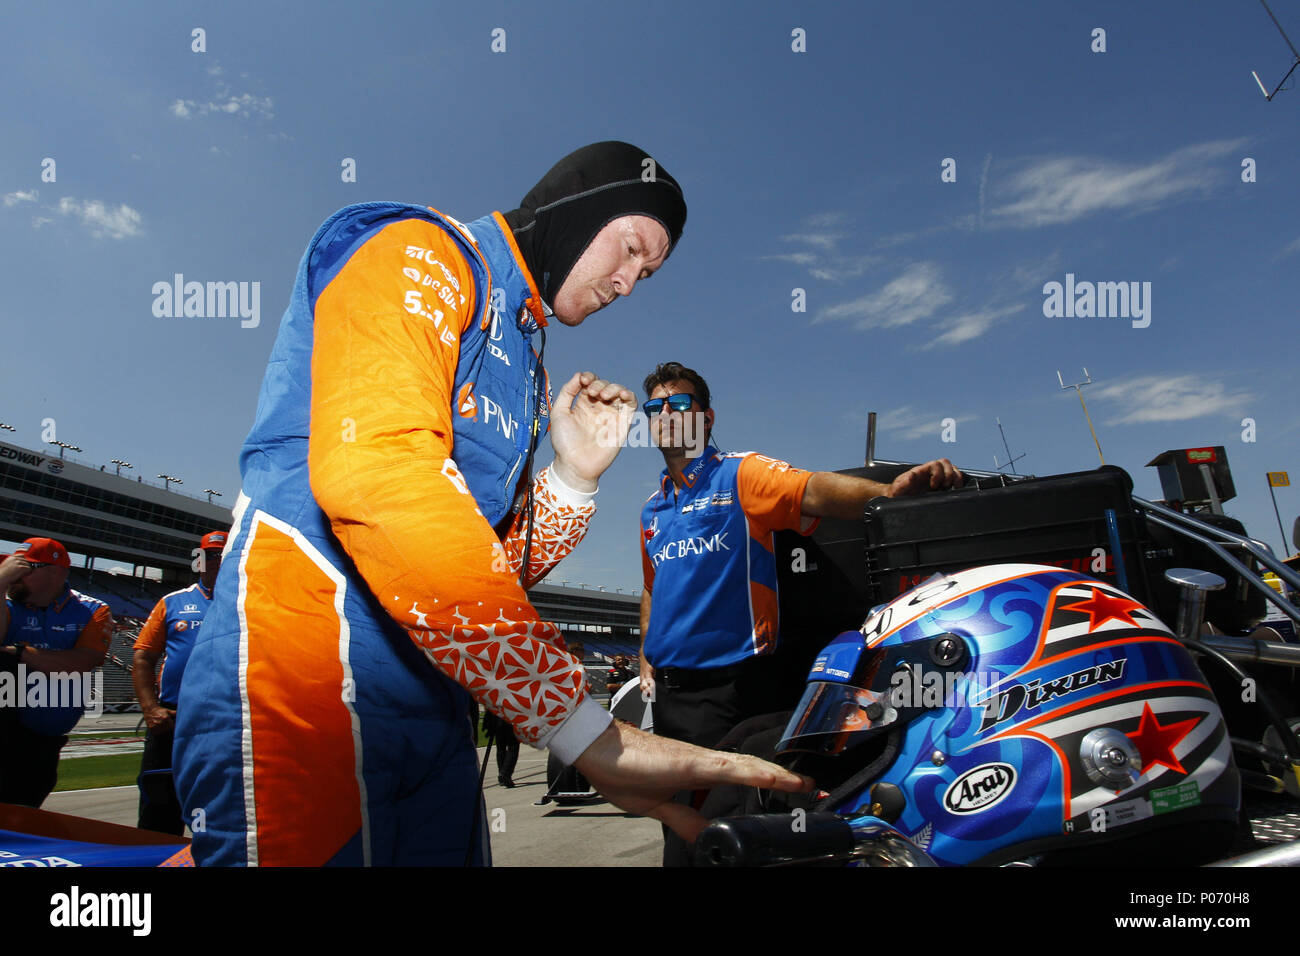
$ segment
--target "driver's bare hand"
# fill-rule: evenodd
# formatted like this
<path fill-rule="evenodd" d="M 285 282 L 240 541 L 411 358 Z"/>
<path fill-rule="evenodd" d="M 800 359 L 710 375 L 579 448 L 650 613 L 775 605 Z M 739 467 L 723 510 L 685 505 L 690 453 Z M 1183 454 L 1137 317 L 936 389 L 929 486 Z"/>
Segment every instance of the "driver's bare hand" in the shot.
<path fill-rule="evenodd" d="M 928 491 L 962 486 L 965 477 L 947 458 L 931 461 L 913 468 L 899 476 L 891 483 L 889 497 L 900 497 Z"/>
<path fill-rule="evenodd" d="M 813 792 L 816 784 L 810 779 L 753 756 L 713 751 L 638 730 L 616 719 L 575 762 L 576 767 L 608 801 L 632 813 L 653 817 L 673 829 L 682 838 L 691 843 L 709 821 L 691 807 L 673 802 L 673 796 L 680 790 L 701 789 L 730 784 L 796 793 Z"/>
<path fill-rule="evenodd" d="M 635 395 L 628 388 L 606 381 L 589 371 L 573 375 L 561 390 L 551 409 L 550 435 L 555 457 L 552 468 L 561 481 L 578 491 L 594 491 L 599 478 L 610 465 L 625 443 L 636 407 Z"/>

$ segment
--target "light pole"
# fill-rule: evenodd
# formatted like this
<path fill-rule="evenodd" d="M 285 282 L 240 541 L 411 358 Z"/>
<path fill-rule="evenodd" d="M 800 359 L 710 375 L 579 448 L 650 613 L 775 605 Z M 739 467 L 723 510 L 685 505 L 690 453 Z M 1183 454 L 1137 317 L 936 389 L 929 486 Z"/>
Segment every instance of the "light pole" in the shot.
<path fill-rule="evenodd" d="M 109 461 L 116 465 L 116 475 L 120 476 L 121 467 L 125 467 L 129 469 L 133 468 L 132 464 L 123 460 L 114 458 Z"/>
<path fill-rule="evenodd" d="M 1101 465 L 1105 465 L 1104 457 L 1089 414 L 1081 392 L 1081 386 L 1093 384 L 1085 366 L 1083 370 L 1085 377 L 1085 381 L 1071 385 L 1065 385 L 1059 369 L 1058 376 L 1062 390 L 1069 388 L 1074 388 L 1079 398 L 1101 461 Z"/>
<path fill-rule="evenodd" d="M 204 489 L 204 492 L 208 495 L 208 499 L 209 503 L 212 503 L 212 496 L 215 495 L 219 497 L 223 496 L 221 492 L 210 489 Z"/>
<path fill-rule="evenodd" d="M 163 479 L 165 483 L 165 490 L 169 490 L 169 484 L 172 482 L 183 484 L 183 480 L 180 478 L 160 473 L 156 477 Z"/>
<path fill-rule="evenodd" d="M 15 432 L 16 428 L 6 423 L 0 422 L 0 429 L 7 430 L 5 431 Z"/>
<path fill-rule="evenodd" d="M 72 444 L 57 440 L 48 442 L 48 443 L 58 446 L 60 449 L 60 458 L 63 459 L 65 450 L 69 450 L 77 452 L 82 452 L 81 448 Z"/>

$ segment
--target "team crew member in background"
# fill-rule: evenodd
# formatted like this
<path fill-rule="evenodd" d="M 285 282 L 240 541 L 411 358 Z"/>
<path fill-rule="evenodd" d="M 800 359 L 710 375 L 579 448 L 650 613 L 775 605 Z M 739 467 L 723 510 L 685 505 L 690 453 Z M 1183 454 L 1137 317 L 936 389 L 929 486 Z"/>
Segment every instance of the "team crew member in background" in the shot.
<path fill-rule="evenodd" d="M 202 558 L 199 582 L 164 596 L 157 604 L 142 628 L 135 643 L 132 673 L 134 689 L 148 728 L 146 735 L 139 780 L 140 797 L 138 828 L 182 836 L 185 826 L 171 773 L 176 706 L 182 675 L 210 602 L 227 536 L 225 531 L 212 531 L 202 537 L 200 545 Z M 166 655 L 162 672 L 155 683 L 158 661 Z"/>
<path fill-rule="evenodd" d="M 513 211 L 464 224 L 422 205 L 368 203 L 344 208 L 324 224 L 309 244 L 267 368 L 254 424 L 240 455 L 243 484 L 223 570 L 181 686 L 174 753 L 177 790 L 187 815 L 202 808 L 206 824 L 191 844 L 198 864 L 461 864 L 487 860 L 486 827 L 468 718 L 470 694 L 513 725 L 520 739 L 578 765 L 609 800 L 634 812 L 649 813 L 694 837 L 704 818 L 670 801 L 673 792 L 707 779 L 798 790 L 811 782 L 756 759 L 710 754 L 620 725 L 585 692 L 583 666 L 566 652 L 556 626 L 542 621 L 524 594 L 584 537 L 598 480 L 619 451 L 607 439 L 612 418 L 625 435 L 635 403 L 632 393 L 586 372 L 568 379 L 553 409 L 533 337 L 551 316 L 573 327 L 654 273 L 666 260 L 687 218 L 681 190 L 660 164 L 626 142 L 587 146 L 559 161 Z M 554 462 L 533 476 L 532 450 L 549 423 Z"/>
<path fill-rule="evenodd" d="M 39 807 L 57 783 L 59 755 L 69 732 L 81 717 L 86 704 L 83 679 L 68 680 L 67 675 L 91 673 L 103 661 L 113 633 L 113 620 L 107 605 L 68 586 L 70 559 L 61 542 L 37 536 L 20 544 L 0 566 L 0 592 L 8 596 L 0 605 L 0 634 L 4 635 L 0 651 L 0 669 L 14 676 L 17 695 L 25 695 L 31 672 L 47 674 L 49 694 L 43 706 L 0 707 L 0 802 Z"/>
<path fill-rule="evenodd" d="M 485 734 L 493 741 L 496 748 L 496 759 L 498 770 L 497 780 L 499 785 L 506 788 L 514 788 L 513 774 L 517 764 L 519 753 L 519 742 L 510 723 L 489 710 L 483 712 L 483 726 Z"/>
<path fill-rule="evenodd" d="M 641 603 L 641 689 L 653 702 L 654 733 L 713 748 L 731 728 L 746 718 L 791 707 L 795 702 L 779 700 L 770 664 L 779 639 L 773 532 L 787 529 L 809 534 L 822 516 L 859 519 L 872 497 L 904 495 L 962 484 L 962 475 L 945 458 L 915 467 L 889 485 L 828 472 L 808 472 L 752 452 L 722 454 L 709 443 L 715 416 L 707 384 L 697 372 L 674 362 L 659 365 L 644 381 L 651 435 L 662 452 L 666 466 L 657 489 L 641 510 L 641 534 L 644 587 Z M 665 866 L 689 863 L 686 845 L 665 828 Z"/>

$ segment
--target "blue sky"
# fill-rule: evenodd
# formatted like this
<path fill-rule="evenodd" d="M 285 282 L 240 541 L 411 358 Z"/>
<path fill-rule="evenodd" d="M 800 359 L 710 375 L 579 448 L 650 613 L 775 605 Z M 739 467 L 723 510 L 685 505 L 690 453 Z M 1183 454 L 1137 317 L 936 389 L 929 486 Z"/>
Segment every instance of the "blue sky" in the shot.
<path fill-rule="evenodd" d="M 1005 457 L 995 420 L 1001 418 L 1021 470 L 1045 475 L 1099 464 L 1076 395 L 1056 382 L 1094 376 L 1085 392 L 1107 461 L 1128 469 L 1143 497 L 1161 497 L 1151 458 L 1169 448 L 1224 444 L 1240 495 L 1227 508 L 1276 548 L 1282 545 L 1263 473 L 1285 469 L 1300 484 L 1300 422 L 1295 414 L 1296 304 L 1300 299 L 1300 93 L 1265 101 L 1249 71 L 1274 84 L 1291 65 L 1290 52 L 1257 2 L 1038 2 L 823 3 L 495 4 L 165 3 L 29 5 L 6 14 L 0 73 L 9 95 L 0 104 L 0 247 L 6 282 L 0 306 L 8 349 L 0 419 L 18 427 L 6 440 L 39 448 L 44 417 L 94 465 L 123 456 L 148 478 L 161 471 L 184 477 L 186 491 L 219 488 L 232 503 L 239 487 L 237 456 L 302 249 L 323 218 L 346 203 L 388 198 L 429 204 L 465 220 L 513 206 L 556 158 L 587 142 L 617 137 L 643 146 L 682 183 L 691 210 L 683 239 L 660 275 L 577 329 L 552 328 L 546 362 L 557 381 L 584 367 L 635 386 L 657 361 L 682 360 L 711 382 L 723 449 L 760 451 L 814 469 L 860 465 L 868 410 L 881 414 L 877 456 L 989 469 Z M 551 579 L 632 589 L 640 585 L 635 518 L 663 463 L 655 450 L 628 448 L 606 475 L 589 538 Z M 179 272 L 188 280 L 260 282 L 260 321 L 155 317 L 152 287 Z M 1077 281 L 1150 283 L 1149 326 L 1121 318 L 1047 318 L 1042 287 L 1071 273 Z M 1276 0 L 1278 20 L 1300 37 L 1300 2 Z M 1300 491 L 1282 487 L 1277 494 L 1288 536 Z M 356 183 L 341 181 L 343 159 L 356 160 Z M 1106 52 L 1092 52 L 1094 28 L 1105 29 Z M 941 181 L 944 159 L 955 159 L 956 182 Z M 206 52 L 192 51 L 192 29 L 204 29 Z M 956 441 L 941 440 L 946 418 L 956 421 Z M 495 29 L 505 30 L 505 52 L 492 52 Z M 42 181 L 44 159 L 55 160 L 55 181 Z M 807 311 L 791 310 L 801 288 Z"/>

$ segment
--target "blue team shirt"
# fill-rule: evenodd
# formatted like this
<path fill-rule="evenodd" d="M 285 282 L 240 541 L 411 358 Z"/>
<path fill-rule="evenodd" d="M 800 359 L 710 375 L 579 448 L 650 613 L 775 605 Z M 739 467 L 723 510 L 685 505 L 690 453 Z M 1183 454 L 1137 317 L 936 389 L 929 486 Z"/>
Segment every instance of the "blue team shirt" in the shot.
<path fill-rule="evenodd" d="M 3 644 L 22 643 L 37 649 L 64 650 L 80 647 L 106 653 L 111 639 L 113 622 L 108 606 L 100 600 L 67 587 L 64 591 L 45 608 L 35 607 L 6 598 L 10 619 Z M 62 676 L 64 672 L 36 677 L 36 681 L 44 680 L 45 698 L 38 702 L 33 696 L 35 671 L 26 668 L 27 686 L 14 689 L 25 698 L 19 710 L 20 724 L 33 732 L 48 736 L 63 736 L 75 726 L 85 709 L 87 683 L 79 672 L 68 672 L 74 679 Z"/>
<path fill-rule="evenodd" d="M 721 453 L 710 447 L 685 470 L 686 486 L 678 492 L 665 469 L 658 489 L 646 502 L 641 513 L 641 538 L 645 588 L 652 593 L 650 619 L 644 639 L 645 658 L 654 666 L 695 669 L 723 667 L 775 651 L 778 633 L 776 571 L 773 550 L 773 531 L 787 529 L 810 533 L 817 523 L 804 521 L 800 505 L 810 473 L 755 453 Z"/>
<path fill-rule="evenodd" d="M 135 649 L 149 649 L 166 655 L 159 683 L 159 702 L 172 709 L 176 708 L 183 673 L 211 601 L 212 594 L 197 582 L 189 587 L 168 594 L 157 603 L 134 645 Z"/>

